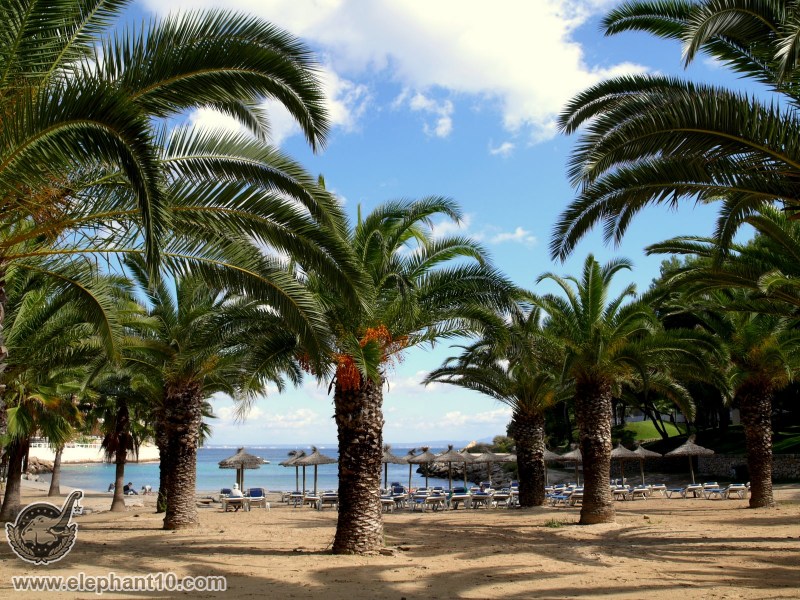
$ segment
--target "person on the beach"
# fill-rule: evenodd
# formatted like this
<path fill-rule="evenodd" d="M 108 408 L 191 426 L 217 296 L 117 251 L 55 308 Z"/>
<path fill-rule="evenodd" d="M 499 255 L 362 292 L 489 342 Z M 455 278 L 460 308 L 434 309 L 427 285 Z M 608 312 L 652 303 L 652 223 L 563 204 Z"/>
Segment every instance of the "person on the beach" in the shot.
<path fill-rule="evenodd" d="M 110 483 L 108 487 L 107 493 L 108 492 L 113 492 L 115 488 L 115 484 L 114 483 Z"/>
<path fill-rule="evenodd" d="M 152 491 L 152 487 L 148 484 L 141 487 L 143 494 L 144 495 L 151 495 Z"/>
<path fill-rule="evenodd" d="M 138 495 L 138 493 L 132 483 L 133 482 L 127 482 L 129 483 L 125 485 L 123 489 L 123 493 L 126 495 Z"/>
<path fill-rule="evenodd" d="M 231 493 L 229 497 L 236 498 L 240 498 L 244 497 L 242 492 L 239 488 L 238 483 L 234 483 L 233 486 Z"/>

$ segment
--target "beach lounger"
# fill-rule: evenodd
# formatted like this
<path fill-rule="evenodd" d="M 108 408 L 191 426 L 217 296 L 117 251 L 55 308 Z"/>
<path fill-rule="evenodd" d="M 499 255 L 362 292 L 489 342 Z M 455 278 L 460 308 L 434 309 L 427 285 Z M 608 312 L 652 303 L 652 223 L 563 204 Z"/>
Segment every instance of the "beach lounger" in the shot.
<path fill-rule="evenodd" d="M 319 509 L 321 510 L 327 505 L 338 509 L 338 492 L 324 492 L 320 497 Z"/>
<path fill-rule="evenodd" d="M 226 497 L 221 499 L 222 507 L 223 511 L 227 512 L 229 508 L 232 508 L 236 513 L 240 508 L 244 511 L 250 511 L 250 503 L 249 498 L 243 497 Z"/>
<path fill-rule="evenodd" d="M 321 505 L 321 497 L 311 494 L 306 494 L 303 499 L 303 505 L 305 506 L 307 505 L 316 509 L 320 509 Z"/>
<path fill-rule="evenodd" d="M 263 488 L 249 488 L 247 492 L 246 496 L 249 500 L 250 507 L 259 507 L 259 506 L 268 510 L 270 509 L 270 505 L 266 500 L 266 490 Z"/>
<path fill-rule="evenodd" d="M 394 498 L 390 495 L 384 495 L 380 497 L 381 503 L 382 512 L 392 512 L 396 508 L 396 504 Z"/>

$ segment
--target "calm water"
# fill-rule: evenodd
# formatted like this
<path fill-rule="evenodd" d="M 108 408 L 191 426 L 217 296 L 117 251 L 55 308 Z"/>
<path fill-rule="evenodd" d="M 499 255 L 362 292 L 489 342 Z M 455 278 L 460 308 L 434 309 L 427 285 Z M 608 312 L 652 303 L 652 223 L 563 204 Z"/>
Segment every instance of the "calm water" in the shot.
<path fill-rule="evenodd" d="M 271 461 L 258 469 L 245 471 L 245 487 L 263 487 L 269 490 L 295 490 L 295 469 L 281 466 L 277 463 L 287 459 L 288 447 L 247 447 L 245 451 Z M 236 453 L 236 448 L 207 447 L 199 449 L 197 469 L 197 491 L 216 492 L 223 487 L 231 487 L 235 480 L 235 470 L 219 468 L 218 462 Z M 61 479 L 62 485 L 87 490 L 105 491 L 114 480 L 115 464 L 90 464 L 86 465 L 63 465 Z M 137 490 L 148 483 L 155 490 L 158 485 L 158 463 L 130 463 L 125 466 L 125 482 L 131 481 Z M 318 490 L 338 488 L 338 464 L 318 466 Z M 388 469 L 389 482 L 396 481 L 408 485 L 409 465 L 390 465 Z M 423 486 L 426 478 L 416 473 L 417 465 L 412 468 L 412 486 Z M 306 489 L 313 489 L 314 467 L 306 467 Z M 325 455 L 337 458 L 337 447 L 320 447 L 320 451 Z M 392 447 L 392 452 L 399 456 L 406 454 L 410 447 Z M 430 478 L 429 485 L 447 485 L 447 481 Z M 446 448 L 431 448 L 436 454 Z M 299 471 L 300 483 L 302 487 L 302 467 Z"/>

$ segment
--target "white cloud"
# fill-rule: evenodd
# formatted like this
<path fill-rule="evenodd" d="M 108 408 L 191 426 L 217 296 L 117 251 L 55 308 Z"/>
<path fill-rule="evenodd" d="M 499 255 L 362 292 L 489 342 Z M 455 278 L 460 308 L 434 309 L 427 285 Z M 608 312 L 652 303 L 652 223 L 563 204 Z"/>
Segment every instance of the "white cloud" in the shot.
<path fill-rule="evenodd" d="M 490 240 L 491 243 L 496 244 L 511 242 L 520 243 L 531 247 L 537 243 L 537 239 L 528 231 L 519 226 L 512 232 L 501 232 L 493 236 Z"/>
<path fill-rule="evenodd" d="M 489 145 L 489 153 L 492 155 L 498 155 L 504 157 L 508 157 L 512 153 L 515 148 L 515 144 L 511 142 L 506 141 L 496 147 Z"/>
<path fill-rule="evenodd" d="M 499 426 L 505 426 L 510 420 L 512 413 L 511 409 L 507 407 L 503 407 L 494 410 L 481 412 L 473 414 L 466 414 L 459 411 L 455 411 L 449 412 L 444 415 L 443 422 L 443 426 L 466 426 L 470 425 L 483 424 Z"/>
<path fill-rule="evenodd" d="M 410 95 L 409 90 L 405 90 L 393 101 L 392 105 L 395 109 L 404 104 L 408 106 L 412 111 L 424 113 L 435 118 L 432 122 L 426 121 L 423 126 L 423 130 L 427 136 L 443 138 L 449 136 L 453 128 L 452 116 L 454 109 L 453 103 L 449 100 L 437 101 L 419 92 Z"/>
<path fill-rule="evenodd" d="M 464 214 L 459 224 L 450 219 L 443 220 L 433 224 L 431 228 L 432 237 L 435 239 L 439 239 L 450 236 L 457 235 L 464 235 L 469 229 L 472 223 L 472 214 Z"/>
<path fill-rule="evenodd" d="M 573 33 L 593 15 L 605 10 L 608 0 L 508 0 L 497 7 L 480 0 L 438 0 L 434 2 L 392 2 L 388 0 L 318 0 L 311 2 L 288 0 L 207 0 L 189 3 L 184 0 L 144 0 L 151 9 L 164 13 L 189 6 L 196 8 L 212 6 L 255 13 L 322 48 L 330 69 L 349 78 L 325 84 L 338 93 L 330 106 L 337 123 L 351 127 L 366 106 L 367 90 L 359 84 L 342 83 L 381 74 L 420 95 L 417 110 L 427 110 L 434 120 L 426 126 L 431 135 L 447 136 L 453 128 L 454 109 L 448 107 L 449 100 L 431 100 L 431 91 L 468 96 L 499 111 L 502 124 L 510 132 L 523 133 L 532 142 L 549 139 L 557 133 L 555 119 L 565 102 L 579 91 L 606 77 L 645 70 L 636 64 L 589 65 L 581 47 Z M 337 98 L 347 110 L 338 113 Z M 426 109 L 422 98 L 434 103 Z"/>

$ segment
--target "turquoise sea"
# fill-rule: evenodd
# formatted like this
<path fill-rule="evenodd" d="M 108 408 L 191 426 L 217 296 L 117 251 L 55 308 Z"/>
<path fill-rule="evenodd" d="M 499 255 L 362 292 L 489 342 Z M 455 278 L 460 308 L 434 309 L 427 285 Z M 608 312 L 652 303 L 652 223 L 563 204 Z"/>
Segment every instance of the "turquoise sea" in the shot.
<path fill-rule="evenodd" d="M 281 466 L 277 463 L 287 459 L 287 453 L 293 448 L 270 446 L 245 447 L 246 451 L 269 461 L 258 469 L 245 471 L 245 487 L 262 487 L 274 491 L 295 489 L 295 469 Z M 229 487 L 235 482 L 235 470 L 219 469 L 218 462 L 236 453 L 236 447 L 202 447 L 198 453 L 197 476 L 197 492 L 217 493 L 221 487 Z M 115 465 L 110 464 L 63 465 L 61 480 L 62 485 L 86 490 L 105 491 L 114 480 Z M 158 485 L 158 463 L 128 463 L 125 469 L 125 482 L 131 481 L 137 490 L 147 484 L 156 489 Z M 318 466 L 318 489 L 338 489 L 338 464 Z M 409 476 L 409 465 L 390 465 L 388 469 L 389 482 L 397 481 L 407 485 Z M 425 478 L 417 473 L 415 464 L 412 470 L 412 486 L 424 486 Z M 313 488 L 314 467 L 306 467 L 306 489 Z M 338 454 L 336 447 L 318 446 L 321 453 L 336 458 Z M 405 455 L 411 447 L 392 446 L 392 452 L 399 456 Z M 446 481 L 430 478 L 430 485 L 447 485 Z M 430 448 L 436 454 L 446 448 Z M 300 484 L 302 488 L 302 469 L 299 469 Z M 300 448 L 309 453 L 310 448 Z M 45 474 L 44 479 L 49 480 L 49 476 Z"/>

